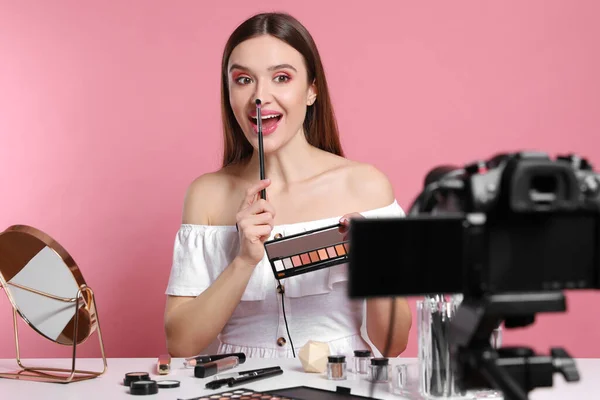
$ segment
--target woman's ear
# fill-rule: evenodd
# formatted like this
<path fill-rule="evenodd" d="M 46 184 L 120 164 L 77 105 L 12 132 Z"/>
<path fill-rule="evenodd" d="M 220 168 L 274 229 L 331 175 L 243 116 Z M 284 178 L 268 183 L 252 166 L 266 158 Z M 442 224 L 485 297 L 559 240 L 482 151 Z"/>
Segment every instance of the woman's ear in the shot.
<path fill-rule="evenodd" d="M 313 82 L 308 89 L 307 104 L 308 106 L 312 106 L 316 100 L 317 95 L 316 84 L 313 80 Z"/>

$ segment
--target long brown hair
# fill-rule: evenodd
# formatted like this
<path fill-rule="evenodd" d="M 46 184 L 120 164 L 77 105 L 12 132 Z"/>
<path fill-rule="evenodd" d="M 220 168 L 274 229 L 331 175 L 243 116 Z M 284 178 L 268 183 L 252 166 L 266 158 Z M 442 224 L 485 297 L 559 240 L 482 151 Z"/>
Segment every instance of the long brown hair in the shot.
<path fill-rule="evenodd" d="M 315 83 L 317 96 L 316 101 L 308 107 L 303 126 L 308 143 L 316 147 L 343 157 L 343 152 L 339 138 L 338 128 L 330 98 L 324 70 L 316 44 L 308 31 L 298 20 L 286 13 L 261 13 L 250 18 L 237 27 L 228 40 L 225 47 L 222 60 L 221 109 L 223 128 L 224 142 L 222 167 L 248 159 L 252 155 L 253 147 L 246 139 L 236 119 L 230 106 L 227 65 L 233 49 L 242 42 L 253 37 L 268 34 L 285 42 L 301 53 L 304 58 L 308 74 L 308 84 Z"/>

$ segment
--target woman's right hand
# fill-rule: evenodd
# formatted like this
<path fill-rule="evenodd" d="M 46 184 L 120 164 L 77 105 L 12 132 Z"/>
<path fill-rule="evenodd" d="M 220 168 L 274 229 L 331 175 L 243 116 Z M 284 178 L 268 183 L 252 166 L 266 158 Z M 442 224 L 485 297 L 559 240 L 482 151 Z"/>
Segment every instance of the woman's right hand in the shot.
<path fill-rule="evenodd" d="M 266 200 L 259 198 L 259 192 L 263 189 L 267 188 L 271 183 L 269 179 L 265 179 L 260 181 L 247 189 L 245 198 L 236 216 L 237 226 L 240 242 L 240 246 L 238 257 L 245 263 L 254 267 L 261 261 L 264 255 L 264 242 L 270 237 L 274 224 L 275 211 L 272 205 Z"/>

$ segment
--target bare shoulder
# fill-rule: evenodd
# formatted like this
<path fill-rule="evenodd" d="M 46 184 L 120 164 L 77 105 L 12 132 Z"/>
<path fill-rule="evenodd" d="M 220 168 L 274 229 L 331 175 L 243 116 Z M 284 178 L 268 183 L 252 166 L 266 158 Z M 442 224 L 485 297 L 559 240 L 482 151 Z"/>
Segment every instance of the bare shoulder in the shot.
<path fill-rule="evenodd" d="M 225 169 L 217 171 L 203 174 L 194 179 L 189 185 L 185 194 L 182 219 L 182 223 L 192 224 L 213 225 L 213 216 L 220 211 L 224 204 L 227 204 L 227 200 L 234 184 L 232 176 Z"/>
<path fill-rule="evenodd" d="M 395 195 L 393 187 L 387 175 L 383 172 L 371 164 L 353 161 L 349 161 L 344 169 L 345 180 L 347 187 L 348 194 L 359 201 L 362 209 L 373 209 L 387 206 L 395 200 Z"/>
<path fill-rule="evenodd" d="M 323 157 L 323 162 L 327 167 L 324 175 L 328 177 L 325 181 L 331 184 L 331 198 L 344 204 L 344 209 L 347 208 L 353 211 L 365 211 L 387 206 L 394 202 L 395 196 L 393 187 L 389 179 L 386 174 L 371 164 L 356 161 L 335 155 L 326 153 Z"/>

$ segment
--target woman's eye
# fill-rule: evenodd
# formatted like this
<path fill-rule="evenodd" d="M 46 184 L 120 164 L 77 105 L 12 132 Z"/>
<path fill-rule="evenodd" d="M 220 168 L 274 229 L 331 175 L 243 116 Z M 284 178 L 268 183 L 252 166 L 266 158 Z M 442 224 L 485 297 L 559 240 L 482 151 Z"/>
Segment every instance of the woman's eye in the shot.
<path fill-rule="evenodd" d="M 284 75 L 280 75 L 275 78 L 276 82 L 280 83 L 287 82 L 289 79 L 289 77 Z"/>
<path fill-rule="evenodd" d="M 251 79 L 247 77 L 240 77 L 236 79 L 236 82 L 240 84 L 249 84 L 251 81 Z"/>

